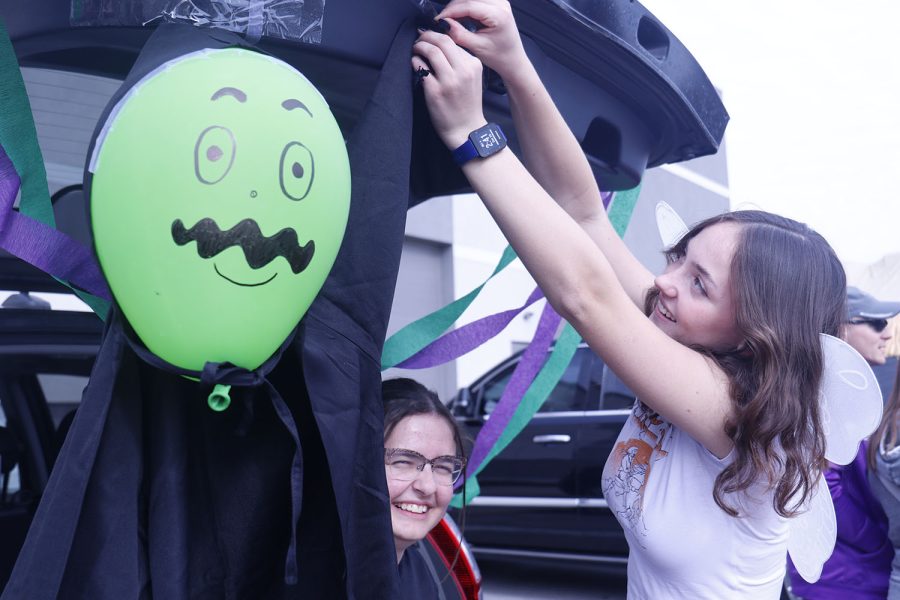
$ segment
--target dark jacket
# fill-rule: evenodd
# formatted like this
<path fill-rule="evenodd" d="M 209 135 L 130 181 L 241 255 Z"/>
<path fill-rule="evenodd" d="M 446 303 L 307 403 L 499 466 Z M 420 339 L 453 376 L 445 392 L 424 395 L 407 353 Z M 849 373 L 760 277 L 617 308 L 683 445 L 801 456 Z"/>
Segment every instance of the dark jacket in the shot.
<path fill-rule="evenodd" d="M 804 599 L 813 600 L 869 600 L 884 599 L 887 594 L 889 573 L 894 552 L 887 535 L 888 527 L 886 514 L 872 492 L 868 482 L 866 460 L 867 443 L 863 442 L 854 461 L 845 466 L 834 465 L 824 473 L 834 502 L 837 525 L 837 538 L 833 554 L 825 564 L 820 579 L 815 583 L 808 583 L 798 574 L 792 563 L 787 563 L 793 592 Z"/>

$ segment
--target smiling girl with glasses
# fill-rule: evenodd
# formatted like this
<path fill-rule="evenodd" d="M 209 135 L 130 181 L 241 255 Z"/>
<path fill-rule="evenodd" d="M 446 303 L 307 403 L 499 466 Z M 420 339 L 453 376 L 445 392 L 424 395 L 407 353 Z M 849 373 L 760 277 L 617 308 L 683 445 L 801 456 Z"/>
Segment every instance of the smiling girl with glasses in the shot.
<path fill-rule="evenodd" d="M 439 593 L 420 554 L 412 550 L 413 546 L 425 537 L 445 515 L 453 494 L 453 485 L 462 474 L 466 464 L 461 433 L 456 421 L 436 394 L 412 379 L 397 378 L 383 381 L 382 392 L 385 412 L 384 427 L 384 458 L 391 514 L 391 518 L 400 576 L 402 598 L 416 599 L 437 598 Z"/>

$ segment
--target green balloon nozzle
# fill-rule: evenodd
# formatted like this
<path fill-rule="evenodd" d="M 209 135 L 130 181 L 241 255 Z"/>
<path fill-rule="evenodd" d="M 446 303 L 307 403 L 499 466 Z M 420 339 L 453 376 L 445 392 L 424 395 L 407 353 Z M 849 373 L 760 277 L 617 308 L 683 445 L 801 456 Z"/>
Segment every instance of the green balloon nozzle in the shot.
<path fill-rule="evenodd" d="M 208 397 L 208 405 L 210 409 L 216 412 L 221 412 L 225 410 L 230 406 L 231 400 L 229 393 L 231 385 L 216 384 L 212 391 Z"/>

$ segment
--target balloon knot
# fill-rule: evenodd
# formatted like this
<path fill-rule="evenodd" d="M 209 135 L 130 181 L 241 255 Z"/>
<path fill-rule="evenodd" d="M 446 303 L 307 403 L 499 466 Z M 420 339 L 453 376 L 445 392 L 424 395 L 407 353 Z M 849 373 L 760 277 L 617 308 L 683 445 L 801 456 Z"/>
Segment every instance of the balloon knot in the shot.
<path fill-rule="evenodd" d="M 222 384 L 216 384 L 208 397 L 208 405 L 210 409 L 216 412 L 221 412 L 227 409 L 231 403 L 231 399 L 229 394 L 231 386 Z"/>

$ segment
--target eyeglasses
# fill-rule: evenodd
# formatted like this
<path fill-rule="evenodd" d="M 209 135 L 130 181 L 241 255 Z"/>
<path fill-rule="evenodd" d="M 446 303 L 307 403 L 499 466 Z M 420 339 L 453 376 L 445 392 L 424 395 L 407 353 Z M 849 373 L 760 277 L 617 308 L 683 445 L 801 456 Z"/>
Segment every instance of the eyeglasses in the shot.
<path fill-rule="evenodd" d="M 886 328 L 888 324 L 888 320 L 884 319 L 858 319 L 856 320 L 851 320 L 850 323 L 856 325 L 862 324 L 866 324 L 873 328 L 876 332 L 880 333 Z"/>
<path fill-rule="evenodd" d="M 430 464 L 435 482 L 440 485 L 451 486 L 458 480 L 466 464 L 466 458 L 458 456 L 439 456 L 429 460 L 419 453 L 411 450 L 399 448 L 385 448 L 384 460 L 392 478 L 402 481 L 412 481 L 418 478 L 419 474 L 423 472 L 426 465 Z"/>

